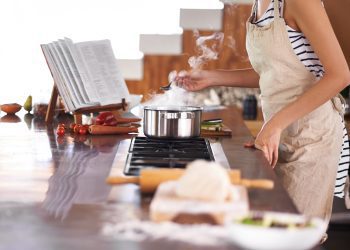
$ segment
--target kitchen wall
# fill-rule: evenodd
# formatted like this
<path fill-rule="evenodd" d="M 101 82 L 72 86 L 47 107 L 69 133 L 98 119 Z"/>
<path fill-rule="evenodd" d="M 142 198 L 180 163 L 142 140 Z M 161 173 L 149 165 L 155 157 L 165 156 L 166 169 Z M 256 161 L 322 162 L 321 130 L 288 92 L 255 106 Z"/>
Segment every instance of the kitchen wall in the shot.
<path fill-rule="evenodd" d="M 350 4 L 350 0 L 323 0 L 326 10 L 332 24 L 334 30 L 347 60 L 348 65 L 350 65 L 350 37 L 349 18 Z"/>
<path fill-rule="evenodd" d="M 127 84 L 131 93 L 144 95 L 144 100 L 151 98 L 150 94 L 159 92 L 159 87 L 168 81 L 168 74 L 173 70 L 178 70 L 189 69 L 188 61 L 189 57 L 197 53 L 196 49 L 194 33 L 192 30 L 184 30 L 183 35 L 183 55 L 144 55 L 144 76 L 142 80 L 128 80 Z M 222 30 L 224 34 L 224 40 L 222 50 L 220 51 L 218 60 L 209 62 L 204 68 L 209 69 L 219 68 L 224 69 L 237 69 L 250 67 L 245 48 L 245 23 L 251 11 L 251 5 L 247 4 L 241 4 L 239 5 L 225 5 L 224 10 Z M 350 9 L 350 0 L 324 0 L 325 7 L 341 46 L 350 66 L 350 34 L 348 24 L 348 12 Z M 222 88 L 202 91 L 196 94 L 196 98 L 201 101 L 205 99 L 208 103 L 217 104 L 232 104 L 241 105 L 243 99 L 246 94 L 253 94 L 258 95 L 258 89 L 249 90 L 236 88 Z M 199 32 L 201 36 L 210 35 L 214 31 L 200 30 Z"/>

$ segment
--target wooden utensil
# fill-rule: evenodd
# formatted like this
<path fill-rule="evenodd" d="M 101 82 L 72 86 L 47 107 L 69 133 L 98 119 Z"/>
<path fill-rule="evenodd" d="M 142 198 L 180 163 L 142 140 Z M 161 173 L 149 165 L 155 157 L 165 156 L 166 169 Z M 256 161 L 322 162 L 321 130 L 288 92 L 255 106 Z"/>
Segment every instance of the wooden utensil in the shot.
<path fill-rule="evenodd" d="M 116 176 L 107 178 L 107 184 L 114 185 L 127 184 L 131 183 L 140 185 L 140 189 L 142 193 L 153 193 L 157 188 L 160 183 L 171 180 L 176 180 L 181 177 L 185 170 L 183 169 L 142 169 L 139 176 L 134 176 L 130 177 L 126 176 Z M 232 184 L 241 185 L 251 188 L 273 189 L 274 184 L 272 180 L 262 179 L 257 179 L 251 180 L 245 179 L 241 179 L 241 174 L 240 170 L 234 170 L 229 170 L 228 173 Z"/>
<path fill-rule="evenodd" d="M 209 137 L 214 136 L 212 137 L 219 136 L 231 136 L 232 134 L 232 130 L 225 125 L 223 123 L 221 130 L 217 131 L 213 130 L 201 129 L 201 136 Z"/>
<path fill-rule="evenodd" d="M 93 125 L 89 126 L 89 133 L 92 134 L 101 134 L 99 135 L 106 134 L 123 134 L 134 133 L 138 133 L 138 128 L 136 127 L 131 126 L 129 127 L 108 126 L 98 125 Z"/>

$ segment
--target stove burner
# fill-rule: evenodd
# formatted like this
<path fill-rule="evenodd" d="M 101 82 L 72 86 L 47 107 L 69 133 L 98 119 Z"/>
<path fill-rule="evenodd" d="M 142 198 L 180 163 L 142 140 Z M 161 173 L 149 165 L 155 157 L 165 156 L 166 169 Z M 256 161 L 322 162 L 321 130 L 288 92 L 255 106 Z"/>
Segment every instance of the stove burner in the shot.
<path fill-rule="evenodd" d="M 139 175 L 140 169 L 145 168 L 184 168 L 188 163 L 197 159 L 202 159 L 210 161 L 214 161 L 213 154 L 208 140 L 204 138 L 199 138 L 176 140 L 156 139 L 152 139 L 145 137 L 134 137 L 131 142 L 124 170 L 124 175 Z"/>

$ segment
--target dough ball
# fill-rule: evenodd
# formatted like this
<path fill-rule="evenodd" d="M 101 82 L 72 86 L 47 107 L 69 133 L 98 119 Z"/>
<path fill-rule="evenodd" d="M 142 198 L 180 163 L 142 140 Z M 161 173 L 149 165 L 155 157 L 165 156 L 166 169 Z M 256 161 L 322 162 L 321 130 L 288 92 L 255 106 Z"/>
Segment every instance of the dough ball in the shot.
<path fill-rule="evenodd" d="M 230 189 L 231 185 L 229 176 L 226 169 L 225 169 L 220 165 L 214 162 L 210 162 L 202 160 L 197 160 L 189 164 L 188 164 L 185 172 L 178 181 L 175 192 L 177 196 L 182 198 L 202 200 L 219 202 L 221 201 L 225 201 L 229 196 Z"/>

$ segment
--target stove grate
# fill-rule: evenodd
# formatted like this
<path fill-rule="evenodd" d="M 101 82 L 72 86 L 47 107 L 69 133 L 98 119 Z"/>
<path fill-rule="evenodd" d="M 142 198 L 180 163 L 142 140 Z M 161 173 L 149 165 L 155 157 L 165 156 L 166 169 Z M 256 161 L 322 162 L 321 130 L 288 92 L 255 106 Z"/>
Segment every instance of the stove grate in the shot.
<path fill-rule="evenodd" d="M 198 138 L 177 140 L 157 139 L 152 139 L 145 137 L 134 137 L 131 141 L 124 171 L 124 174 L 129 175 L 139 175 L 140 170 L 143 168 L 184 168 L 188 163 L 197 159 L 202 159 L 210 161 L 214 161 L 213 154 L 208 140 L 204 138 Z"/>

